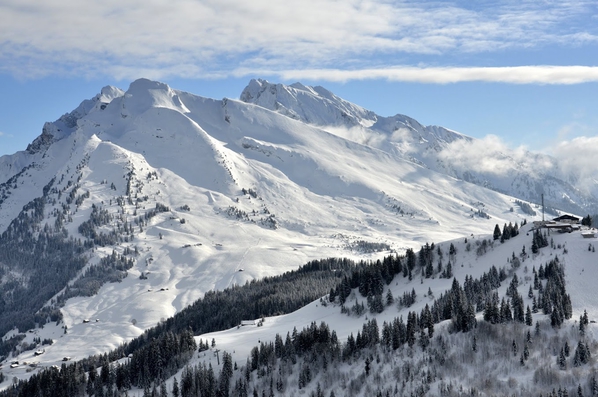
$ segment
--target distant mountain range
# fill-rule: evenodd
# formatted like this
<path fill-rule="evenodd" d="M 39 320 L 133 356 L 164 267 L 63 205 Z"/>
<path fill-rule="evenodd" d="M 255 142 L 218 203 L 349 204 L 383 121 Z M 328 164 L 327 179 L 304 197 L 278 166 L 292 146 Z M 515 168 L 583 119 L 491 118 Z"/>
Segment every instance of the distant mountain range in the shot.
<path fill-rule="evenodd" d="M 391 153 L 435 171 L 528 201 L 540 204 L 542 193 L 545 198 L 545 206 L 580 214 L 598 212 L 598 205 L 596 184 L 588 186 L 581 182 L 577 172 L 565 171 L 556 159 L 551 156 L 529 152 L 501 152 L 501 147 L 493 147 L 487 143 L 439 126 L 424 126 L 410 117 L 398 114 L 391 117 L 383 117 L 344 100 L 322 87 L 308 87 L 298 83 L 288 86 L 270 83 L 263 80 L 252 80 L 242 93 L 240 99 L 245 102 L 252 103 L 311 125 L 316 125 L 342 137 Z"/>

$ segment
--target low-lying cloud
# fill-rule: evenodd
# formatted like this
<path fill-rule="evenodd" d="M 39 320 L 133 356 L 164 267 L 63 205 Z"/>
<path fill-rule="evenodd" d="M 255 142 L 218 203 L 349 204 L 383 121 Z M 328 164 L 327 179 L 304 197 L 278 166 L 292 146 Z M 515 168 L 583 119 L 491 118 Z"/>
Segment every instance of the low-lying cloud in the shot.
<path fill-rule="evenodd" d="M 460 172 L 469 171 L 485 173 L 501 177 L 507 176 L 517 168 L 521 167 L 528 172 L 535 172 L 546 173 L 571 182 L 577 188 L 587 193 L 591 192 L 598 193 L 598 141 L 598 137 L 591 137 L 583 136 L 553 144 L 548 155 L 531 152 L 524 146 L 512 148 L 506 144 L 497 136 L 489 135 L 482 139 L 456 141 L 440 152 L 439 158 Z"/>
<path fill-rule="evenodd" d="M 558 158 L 562 167 L 565 172 L 576 176 L 579 180 L 577 184 L 579 188 L 592 189 L 598 184 L 598 137 L 593 137 L 581 136 L 567 141 L 563 141 L 554 146 L 551 154 Z"/>
<path fill-rule="evenodd" d="M 455 141 L 450 144 L 439 153 L 439 158 L 459 171 L 470 171 L 493 174 L 494 175 L 505 175 L 510 172 L 519 164 L 526 161 L 527 156 L 527 152 L 525 148 L 521 147 L 514 149 L 509 148 L 500 138 L 494 135 L 489 135 L 481 139 L 467 140 L 463 139 Z"/>

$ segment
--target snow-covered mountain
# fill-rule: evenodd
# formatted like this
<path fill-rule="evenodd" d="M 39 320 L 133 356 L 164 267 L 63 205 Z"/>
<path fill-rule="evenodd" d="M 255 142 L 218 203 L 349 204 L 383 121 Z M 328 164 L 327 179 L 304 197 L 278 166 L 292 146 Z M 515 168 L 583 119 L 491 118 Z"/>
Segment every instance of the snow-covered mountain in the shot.
<path fill-rule="evenodd" d="M 425 127 L 405 116 L 382 117 L 346 101 L 320 87 L 274 85 L 253 79 L 238 99 L 213 100 L 170 88 L 162 83 L 141 79 L 132 83 L 126 92 L 110 86 L 55 122 L 44 125 L 41 135 L 24 151 L 0 159 L 0 269 L 6 338 L 16 335 L 18 330 L 7 331 L 12 321 L 37 329 L 36 334 L 56 341 L 46 351 L 46 363 L 64 356 L 81 357 L 110 350 L 191 304 L 205 293 L 294 269 L 310 260 L 331 257 L 370 259 L 435 242 L 488 233 L 495 226 L 541 218 L 498 189 L 524 199 L 536 198 L 539 185 L 554 207 L 557 197 L 569 197 L 567 209 L 586 210 L 596 202 L 560 180 L 515 162 L 501 177 L 474 170 L 462 171 L 445 154 L 455 145 L 476 140 L 440 127 Z"/>
<path fill-rule="evenodd" d="M 394 154 L 433 170 L 528 201 L 539 203 L 543 193 L 546 206 L 576 213 L 598 213 L 597 186 L 588 186 L 586 181 L 579 178 L 579 172 L 565 171 L 556 159 L 547 155 L 518 150 L 509 152 L 495 141 L 480 141 L 451 130 L 437 126 L 424 126 L 412 118 L 400 114 L 390 117 L 383 117 L 346 101 L 322 87 L 307 87 L 299 83 L 288 86 L 270 83 L 263 80 L 252 80 L 239 98 L 244 102 L 253 103 L 308 124 L 314 125 L 345 138 Z"/>

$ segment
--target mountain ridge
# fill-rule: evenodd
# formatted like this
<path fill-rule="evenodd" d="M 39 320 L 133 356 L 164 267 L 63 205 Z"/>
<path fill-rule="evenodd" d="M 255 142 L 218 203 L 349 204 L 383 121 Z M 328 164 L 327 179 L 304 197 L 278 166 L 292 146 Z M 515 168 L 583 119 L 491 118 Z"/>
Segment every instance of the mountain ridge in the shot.
<path fill-rule="evenodd" d="M 215 100 L 172 89 L 165 84 L 143 79 L 132 83 L 128 91 L 109 88 L 41 133 L 38 149 L 0 157 L 0 260 L 5 277 L 4 298 L 15 292 L 42 299 L 59 319 L 36 318 L 32 328 L 55 340 L 53 355 L 68 355 L 69 345 L 78 347 L 78 356 L 90 352 L 82 341 L 93 338 L 104 350 L 139 335 L 153 325 L 188 306 L 207 292 L 290 271 L 309 261 L 329 257 L 346 257 L 357 260 L 379 258 L 389 253 L 401 253 L 434 241 L 445 241 L 489 232 L 495 224 L 517 223 L 541 218 L 526 212 L 511 197 L 436 171 L 425 163 L 426 157 L 410 150 L 390 150 L 375 140 L 377 132 L 359 123 L 357 127 L 373 144 L 347 138 L 347 124 L 340 124 L 343 133 L 240 100 Z M 85 261 L 66 285 L 54 285 L 58 292 L 44 295 L 38 285 L 7 284 L 20 276 L 43 279 L 43 268 L 23 269 L 9 253 L 24 239 L 41 248 L 47 236 L 78 242 L 85 248 Z M 328 103 L 319 115 L 320 120 L 369 120 L 375 125 L 372 114 L 355 106 L 355 114 L 344 117 L 333 106 L 337 97 L 324 91 L 297 85 L 284 90 Z M 408 118 L 388 118 L 387 129 L 403 126 L 399 134 L 430 128 L 423 142 L 425 148 L 446 144 L 441 134 L 463 141 L 470 138 L 437 127 L 424 127 Z M 33 221 L 30 203 L 44 203 Z M 85 326 L 83 319 L 100 319 L 93 327 Z M 27 164 L 21 170 L 12 169 L 18 164 Z M 419 145 L 421 134 L 410 144 Z M 14 220 L 19 213 L 27 221 Z M 313 112 L 317 107 L 303 107 Z"/>

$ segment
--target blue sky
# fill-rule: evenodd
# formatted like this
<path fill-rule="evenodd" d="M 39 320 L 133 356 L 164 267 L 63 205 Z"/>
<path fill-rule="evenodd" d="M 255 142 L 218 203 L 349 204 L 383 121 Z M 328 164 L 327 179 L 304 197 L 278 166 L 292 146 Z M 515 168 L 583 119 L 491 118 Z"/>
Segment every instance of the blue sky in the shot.
<path fill-rule="evenodd" d="M 106 84 L 126 89 L 130 82 L 142 76 L 163 81 L 172 87 L 212 98 L 237 98 L 251 77 L 277 82 L 322 85 L 342 97 L 385 116 L 403 113 L 427 125 L 437 124 L 497 144 L 569 157 L 579 149 L 595 148 L 598 156 L 598 4 L 594 1 L 439 1 L 291 0 L 275 2 L 260 0 L 152 0 L 84 2 L 73 0 L 1 0 L 0 11 L 0 156 L 22 150 L 39 134 L 45 121 L 52 121 L 75 108 L 82 100 L 93 97 Z"/>

